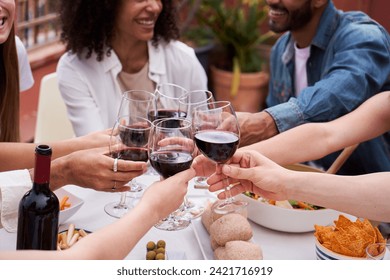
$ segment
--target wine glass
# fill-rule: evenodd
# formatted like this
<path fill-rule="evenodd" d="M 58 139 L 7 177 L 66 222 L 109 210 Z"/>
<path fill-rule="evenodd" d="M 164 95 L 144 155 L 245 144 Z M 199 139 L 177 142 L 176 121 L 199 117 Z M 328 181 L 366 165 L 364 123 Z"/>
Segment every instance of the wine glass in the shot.
<path fill-rule="evenodd" d="M 148 115 L 149 120 L 153 122 L 153 121 L 157 119 L 169 118 L 186 118 L 187 114 L 188 105 L 186 104 L 180 103 L 180 98 L 187 93 L 187 90 L 180 86 L 175 84 L 167 83 L 158 84 L 155 91 L 155 97 L 153 106 Z M 170 126 L 176 126 L 173 119 L 169 123 Z"/>
<path fill-rule="evenodd" d="M 153 167 L 163 178 L 167 178 L 191 167 L 193 159 L 194 146 L 192 128 L 192 123 L 186 119 L 180 118 L 166 118 L 154 121 L 149 140 L 149 156 L 150 162 Z M 175 215 L 175 212 L 156 224 L 155 227 L 159 229 L 171 231 L 183 229 L 189 226 L 190 222 L 187 218 L 179 215 Z"/>
<path fill-rule="evenodd" d="M 148 119 L 132 115 L 120 116 L 114 125 L 110 139 L 110 153 L 113 158 L 127 160 L 148 162 L 148 140 L 152 124 Z M 113 202 L 106 205 L 104 209 L 107 214 L 114 217 L 119 218 L 128 212 L 129 208 L 131 208 L 126 201 L 126 192 L 122 192 L 121 197 L 119 202 Z M 133 179 L 130 183 L 131 186 Z"/>
<path fill-rule="evenodd" d="M 133 115 L 148 118 L 148 111 L 152 110 L 155 98 L 155 94 L 146 90 L 130 90 L 123 93 L 122 98 L 118 112 L 118 117 L 128 115 Z M 130 184 L 130 193 L 141 192 L 146 186 L 136 180 L 132 180 Z M 148 168 L 148 171 L 144 174 L 151 175 L 157 175 L 152 172 L 152 168 Z"/>
<path fill-rule="evenodd" d="M 192 121 L 192 117 L 194 108 L 203 105 L 210 103 L 215 101 L 212 92 L 207 90 L 194 90 L 190 91 L 181 96 L 179 101 L 182 105 L 183 108 L 187 107 L 187 114 L 186 119 Z M 198 205 L 191 201 L 185 196 L 184 204 L 184 208 L 182 210 L 187 218 L 192 219 L 197 218 L 201 216 L 205 209 L 203 205 Z M 194 178 L 194 183 L 195 187 L 208 188 L 207 177 L 203 176 L 198 176 Z"/>
<path fill-rule="evenodd" d="M 234 110 L 229 101 L 218 101 L 195 107 L 193 114 L 193 119 L 194 139 L 197 147 L 204 156 L 216 163 L 216 170 L 220 173 L 221 165 L 227 162 L 234 154 L 239 144 L 240 134 L 238 121 Z M 231 187 L 226 179 L 227 183 L 225 189 L 226 199 L 222 200 L 218 200 L 213 204 L 212 209 L 214 217 L 223 215 L 234 212 L 240 213 L 245 211 L 247 204 L 246 202 L 237 200 L 231 196 L 230 189 Z"/>

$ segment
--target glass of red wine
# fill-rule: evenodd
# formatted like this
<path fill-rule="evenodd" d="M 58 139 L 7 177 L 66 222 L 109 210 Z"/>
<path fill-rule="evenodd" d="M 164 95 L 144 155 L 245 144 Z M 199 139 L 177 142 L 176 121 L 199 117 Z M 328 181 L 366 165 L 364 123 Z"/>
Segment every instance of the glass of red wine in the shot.
<path fill-rule="evenodd" d="M 123 93 L 121 103 L 118 112 L 118 117 L 128 115 L 133 115 L 141 117 L 148 118 L 148 111 L 152 110 L 155 98 L 154 93 L 144 90 L 130 90 Z M 147 186 L 136 180 L 132 180 L 130 184 L 130 190 L 128 194 L 132 195 L 140 192 L 146 188 Z M 148 168 L 148 171 L 144 174 L 149 175 L 158 175 L 153 173 L 152 168 Z"/>
<path fill-rule="evenodd" d="M 175 84 L 167 83 L 158 84 L 155 91 L 155 97 L 153 107 L 149 111 L 148 116 L 149 120 L 153 122 L 157 119 L 169 118 L 186 118 L 187 114 L 188 105 L 186 104 L 180 103 L 180 98 L 187 93 L 187 90 L 180 86 Z M 167 125 L 174 127 L 177 125 L 174 119 L 172 119 Z"/>
<path fill-rule="evenodd" d="M 212 92 L 207 90 L 193 90 L 189 91 L 182 96 L 181 96 L 179 101 L 182 105 L 183 108 L 187 107 L 187 114 L 186 119 L 192 121 L 193 109 L 201 105 L 205 105 L 212 102 L 215 102 Z M 203 205 L 197 204 L 185 197 L 185 200 L 183 205 L 184 207 L 182 210 L 185 216 L 189 219 L 193 219 L 197 218 L 201 216 L 205 209 Z M 208 188 L 207 177 L 203 176 L 198 176 L 194 178 L 194 183 L 195 187 L 202 188 Z"/>
<path fill-rule="evenodd" d="M 124 160 L 148 162 L 148 141 L 152 125 L 152 124 L 148 119 L 141 117 L 130 115 L 119 117 L 114 126 L 112 132 L 110 139 L 110 153 L 113 158 L 115 158 Z M 122 192 L 121 197 L 119 202 L 113 202 L 105 205 L 105 212 L 111 216 L 118 218 L 122 217 L 131 208 L 126 200 L 126 192 Z M 129 183 L 131 184 L 134 179 Z"/>
<path fill-rule="evenodd" d="M 122 96 L 121 103 L 119 108 L 117 117 L 129 115 L 133 115 L 147 118 L 147 114 L 152 108 L 155 97 L 154 93 L 144 90 L 130 90 L 124 92 Z"/>
<path fill-rule="evenodd" d="M 188 120 L 181 118 L 166 118 L 154 121 L 149 140 L 149 159 L 153 168 L 165 179 L 189 168 L 192 163 L 194 154 L 194 147 L 192 127 L 192 123 Z M 156 228 L 169 231 L 173 231 L 183 229 L 189 226 L 190 222 L 187 218 L 180 215 L 181 210 L 179 209 L 155 225 Z M 171 127 L 174 122 L 175 127 Z"/>
<path fill-rule="evenodd" d="M 193 118 L 194 140 L 198 149 L 205 156 L 216 163 L 216 171 L 220 173 L 221 165 L 227 162 L 234 154 L 239 144 L 240 133 L 238 121 L 234 110 L 229 101 L 218 101 L 195 107 L 193 114 Z M 245 211 L 247 204 L 246 202 L 237 200 L 231 196 L 229 182 L 227 182 L 225 189 L 226 199 L 222 200 L 218 200 L 213 204 L 212 209 L 214 216 L 219 216 L 231 213 L 240 213 Z"/>

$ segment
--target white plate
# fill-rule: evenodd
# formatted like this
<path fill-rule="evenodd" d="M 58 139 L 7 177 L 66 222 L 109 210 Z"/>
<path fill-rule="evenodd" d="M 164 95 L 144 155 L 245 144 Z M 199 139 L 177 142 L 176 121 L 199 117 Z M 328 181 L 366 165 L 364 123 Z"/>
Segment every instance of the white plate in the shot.
<path fill-rule="evenodd" d="M 59 216 L 59 225 L 63 224 L 77 212 L 81 207 L 84 203 L 84 201 L 80 198 L 73 194 L 62 188 L 60 188 L 54 192 L 58 198 L 59 202 L 65 196 L 69 197 L 68 201 L 71 205 L 70 207 L 65 209 L 65 210 L 60 211 Z"/>
<path fill-rule="evenodd" d="M 251 198 L 243 194 L 239 194 L 239 199 L 248 202 L 248 219 L 262 226 L 275 230 L 294 233 L 309 232 L 314 231 L 314 224 L 326 226 L 332 224 L 334 220 L 337 220 L 340 214 L 350 217 L 352 216 L 331 209 L 309 210 L 289 209 L 269 204 L 265 202 Z"/>
<path fill-rule="evenodd" d="M 195 236 L 199 245 L 201 252 L 205 260 L 214 260 L 214 252 L 211 247 L 210 239 L 210 235 L 209 234 L 203 225 L 201 221 L 201 219 L 196 219 L 191 221 L 191 222 Z M 252 237 L 249 241 L 253 243 L 256 243 Z"/>
<path fill-rule="evenodd" d="M 213 260 L 214 258 L 214 253 L 211 247 L 210 238 L 210 237 L 207 231 L 203 225 L 201 221 L 201 219 L 196 219 L 191 221 L 191 222 L 194 232 L 196 238 L 203 256 L 205 260 Z"/>

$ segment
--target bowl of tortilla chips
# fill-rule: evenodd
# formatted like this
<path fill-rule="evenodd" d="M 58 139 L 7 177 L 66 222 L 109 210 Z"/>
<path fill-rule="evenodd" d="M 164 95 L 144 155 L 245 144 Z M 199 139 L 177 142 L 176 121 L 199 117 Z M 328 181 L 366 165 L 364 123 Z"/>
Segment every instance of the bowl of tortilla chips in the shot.
<path fill-rule="evenodd" d="M 339 216 L 332 226 L 325 226 L 315 225 L 315 246 L 317 259 L 322 260 L 362 260 L 367 259 L 366 252 L 366 248 L 371 244 L 380 243 L 384 243 L 385 240 L 379 230 L 371 224 L 369 220 L 365 219 L 357 219 L 354 222 L 342 215 Z M 385 251 L 382 251 L 377 257 L 377 259 L 383 259 L 385 255 Z"/>

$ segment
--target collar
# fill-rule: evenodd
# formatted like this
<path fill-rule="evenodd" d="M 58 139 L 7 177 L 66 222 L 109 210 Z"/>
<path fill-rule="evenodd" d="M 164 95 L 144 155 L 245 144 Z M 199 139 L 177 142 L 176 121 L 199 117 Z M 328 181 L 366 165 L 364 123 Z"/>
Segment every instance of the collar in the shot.
<path fill-rule="evenodd" d="M 149 74 L 153 76 L 157 74 L 158 75 L 164 75 L 166 71 L 165 63 L 165 54 L 164 50 L 165 42 L 159 42 L 159 45 L 157 47 L 153 46 L 151 41 L 148 41 L 149 65 Z M 102 62 L 103 66 L 105 72 L 113 71 L 115 76 L 119 74 L 122 70 L 122 66 L 118 57 L 112 48 L 110 56 L 105 56 Z"/>
<path fill-rule="evenodd" d="M 311 45 L 315 46 L 323 50 L 325 50 L 328 45 L 330 40 L 338 26 L 340 19 L 340 14 L 335 7 L 332 1 L 333 0 L 329 0 L 329 1 L 321 17 L 317 30 L 316 34 L 313 39 Z M 294 46 L 295 42 L 290 31 L 288 34 L 287 44 L 284 52 L 282 56 L 282 61 L 286 64 L 293 58 L 294 52 Z"/>

